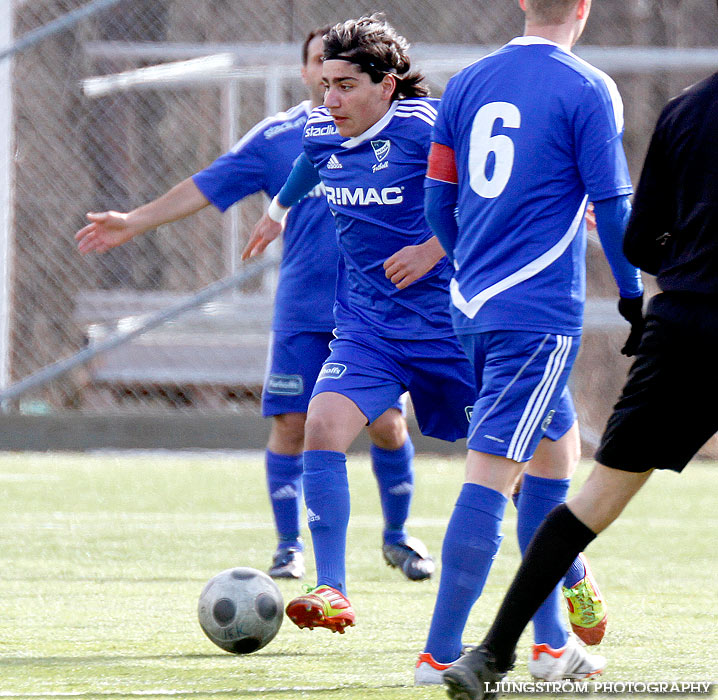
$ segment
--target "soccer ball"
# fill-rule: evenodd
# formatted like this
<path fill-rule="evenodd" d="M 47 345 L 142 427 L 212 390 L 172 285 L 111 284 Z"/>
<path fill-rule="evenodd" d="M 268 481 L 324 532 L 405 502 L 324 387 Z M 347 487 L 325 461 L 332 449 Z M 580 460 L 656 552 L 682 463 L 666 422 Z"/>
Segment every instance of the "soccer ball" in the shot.
<path fill-rule="evenodd" d="M 237 654 L 249 654 L 265 646 L 276 636 L 283 619 L 283 599 L 277 584 L 266 573 L 250 568 L 242 567 L 225 570 L 213 577 L 205 586 L 199 598 L 198 617 L 201 628 L 210 640 L 224 650 Z"/>

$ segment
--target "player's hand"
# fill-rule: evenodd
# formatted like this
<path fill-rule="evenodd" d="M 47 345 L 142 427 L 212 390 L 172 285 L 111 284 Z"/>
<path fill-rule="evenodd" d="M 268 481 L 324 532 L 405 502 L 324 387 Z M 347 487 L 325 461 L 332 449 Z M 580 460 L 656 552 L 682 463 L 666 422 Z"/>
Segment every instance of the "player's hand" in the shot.
<path fill-rule="evenodd" d="M 643 294 L 639 297 L 633 298 L 620 298 L 618 304 L 618 309 L 621 316 L 631 324 L 631 329 L 628 338 L 621 351 L 622 354 L 630 357 L 635 355 L 638 349 L 645 326 L 645 320 L 643 314 Z"/>
<path fill-rule="evenodd" d="M 436 238 L 432 237 L 429 241 L 419 245 L 406 246 L 398 251 L 384 262 L 385 276 L 400 290 L 404 289 L 422 277 L 432 269 L 445 254 Z"/>
<path fill-rule="evenodd" d="M 594 206 L 592 202 L 589 202 L 586 212 L 585 217 L 587 231 L 592 232 L 596 232 L 597 228 Z"/>
<path fill-rule="evenodd" d="M 260 219 L 255 226 L 247 244 L 242 252 L 241 259 L 246 260 L 263 252 L 270 243 L 280 236 L 284 227 L 284 223 L 275 222 L 266 212 Z"/>
<path fill-rule="evenodd" d="M 91 212 L 86 215 L 90 223 L 78 231 L 75 235 L 79 252 L 84 255 L 91 252 L 102 253 L 127 242 L 142 231 L 132 225 L 128 218 L 129 214 L 113 211 L 97 212 Z"/>

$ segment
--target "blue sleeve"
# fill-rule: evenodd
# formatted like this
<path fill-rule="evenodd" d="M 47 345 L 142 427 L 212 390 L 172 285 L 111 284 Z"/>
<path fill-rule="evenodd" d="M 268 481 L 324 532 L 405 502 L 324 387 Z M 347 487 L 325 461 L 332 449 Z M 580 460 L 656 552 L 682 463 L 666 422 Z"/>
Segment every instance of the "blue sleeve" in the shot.
<path fill-rule="evenodd" d="M 437 107 L 438 113 L 432 129 L 431 141 L 442 144 L 454 149 L 454 142 L 449 124 L 453 113 L 452 108 L 452 101 L 454 77 L 449 82 L 440 102 Z"/>
<path fill-rule="evenodd" d="M 279 203 L 283 206 L 288 208 L 296 204 L 318 184 L 320 183 L 321 178 L 306 154 L 302 152 L 295 162 L 292 170 L 283 186 L 277 196 Z"/>
<path fill-rule="evenodd" d="M 267 172 L 266 151 L 259 149 L 255 141 L 245 137 L 230 151 L 221 156 L 205 169 L 192 176 L 194 183 L 211 204 L 223 212 L 240 200 L 249 195 L 267 189 Z"/>
<path fill-rule="evenodd" d="M 600 82 L 586 83 L 577 98 L 577 105 L 574 120 L 575 151 L 580 174 L 589 196 L 589 200 L 593 202 L 622 195 L 630 195 L 633 191 L 622 141 L 623 127 L 623 105 L 620 95 L 612 82 Z"/>
<path fill-rule="evenodd" d="M 459 187 L 455 184 L 447 183 L 436 180 L 426 180 L 424 195 L 424 207 L 426 219 L 450 260 L 454 259 L 453 253 L 458 234 L 458 227 L 455 215 Z"/>
<path fill-rule="evenodd" d="M 628 261 L 623 252 L 623 240 L 626 227 L 631 214 L 631 207 L 628 195 L 624 195 L 594 202 L 594 208 L 599 238 L 615 279 L 619 287 L 620 297 L 631 298 L 639 297 L 643 292 L 643 286 L 639 270 Z"/>

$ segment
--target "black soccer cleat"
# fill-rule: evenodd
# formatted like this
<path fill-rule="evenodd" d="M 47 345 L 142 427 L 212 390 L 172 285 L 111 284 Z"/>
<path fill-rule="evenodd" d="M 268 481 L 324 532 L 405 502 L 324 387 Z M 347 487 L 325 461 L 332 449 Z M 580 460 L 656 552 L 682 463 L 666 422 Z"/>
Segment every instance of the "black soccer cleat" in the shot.
<path fill-rule="evenodd" d="M 402 542 L 394 544 L 384 544 L 382 549 L 384 558 L 389 566 L 399 568 L 409 580 L 417 581 L 429 579 L 435 571 L 435 564 L 426 547 L 421 541 L 414 537 L 410 537 Z"/>
<path fill-rule="evenodd" d="M 505 676 L 507 671 L 513 667 L 513 662 L 506 670 L 499 670 L 492 654 L 485 647 L 479 647 L 463 655 L 447 669 L 443 673 L 442 678 L 450 700 L 495 700 L 498 696 L 498 685 Z"/>
<path fill-rule="evenodd" d="M 272 565 L 268 571 L 269 577 L 276 578 L 301 579 L 305 573 L 304 557 L 302 551 L 296 547 L 289 547 L 287 548 L 279 547 L 274 555 Z"/>

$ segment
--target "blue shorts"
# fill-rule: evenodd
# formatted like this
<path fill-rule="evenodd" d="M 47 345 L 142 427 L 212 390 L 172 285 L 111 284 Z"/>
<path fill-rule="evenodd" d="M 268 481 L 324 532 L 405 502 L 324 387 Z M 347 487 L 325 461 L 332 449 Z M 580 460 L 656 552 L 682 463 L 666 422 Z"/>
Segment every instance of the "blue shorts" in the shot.
<path fill-rule="evenodd" d="M 315 382 L 323 363 L 329 355 L 329 342 L 335 338 L 331 332 L 286 332 L 274 331 L 270 337 L 267 367 L 262 396 L 262 415 L 266 417 L 290 413 L 306 413 Z"/>
<path fill-rule="evenodd" d="M 396 402 L 404 392 L 409 391 L 419 427 L 423 434 L 450 441 L 465 438 L 468 426 L 468 413 L 476 398 L 472 368 L 455 337 L 427 340 L 402 340 L 381 338 L 372 334 L 354 333 L 349 337 L 343 336 L 332 341 L 330 355 L 321 370 L 314 389 L 313 396 L 323 392 L 334 392 L 345 396 L 355 403 L 371 423 Z"/>
<path fill-rule="evenodd" d="M 499 331 L 462 335 L 458 336 L 474 367 L 476 383 L 479 390 L 470 423 L 467 446 L 472 450 L 506 457 L 517 462 L 524 462 L 531 459 L 541 438 L 556 440 L 566 433 L 576 420 L 576 414 L 567 384 L 568 378 L 580 345 L 580 337 L 518 331 Z"/>

